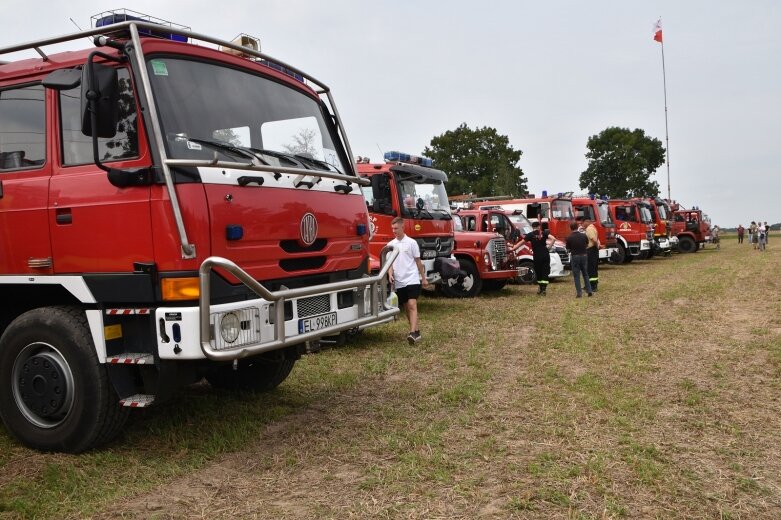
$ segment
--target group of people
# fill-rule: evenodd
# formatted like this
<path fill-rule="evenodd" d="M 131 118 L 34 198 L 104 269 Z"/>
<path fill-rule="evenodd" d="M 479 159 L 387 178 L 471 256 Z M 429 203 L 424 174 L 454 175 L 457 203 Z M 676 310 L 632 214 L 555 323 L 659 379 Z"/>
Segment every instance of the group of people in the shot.
<path fill-rule="evenodd" d="M 746 231 L 748 231 L 748 239 L 755 250 L 764 251 L 769 240 L 770 227 L 766 221 L 752 221 L 747 229 L 740 224 L 737 229 L 738 239 L 738 243 L 743 243 Z"/>
<path fill-rule="evenodd" d="M 419 329 L 417 302 L 422 288 L 430 289 L 430 285 L 427 281 L 417 242 L 405 234 L 403 218 L 397 217 L 392 220 L 391 227 L 395 237 L 388 245 L 393 246 L 399 250 L 399 254 L 388 270 L 389 280 L 397 296 L 399 306 L 405 310 L 409 326 L 407 340 L 411 346 L 423 339 Z M 590 219 L 579 219 L 570 225 L 572 231 L 566 241 L 566 247 L 571 253 L 571 263 L 577 298 L 581 298 L 584 290 L 590 298 L 598 287 L 599 242 L 598 231 Z M 538 286 L 538 295 L 545 296 L 549 284 L 550 264 L 550 249 L 555 237 L 541 227 L 540 222 L 532 222 L 532 230 L 510 248 L 515 252 L 528 243 L 532 250 L 534 267 Z"/>

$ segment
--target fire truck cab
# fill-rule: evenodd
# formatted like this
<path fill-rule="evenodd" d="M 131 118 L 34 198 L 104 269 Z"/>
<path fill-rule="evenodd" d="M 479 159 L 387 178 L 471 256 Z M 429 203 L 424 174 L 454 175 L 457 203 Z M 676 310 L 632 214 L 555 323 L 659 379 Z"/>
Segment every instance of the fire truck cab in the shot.
<path fill-rule="evenodd" d="M 595 197 L 597 196 L 588 196 L 584 197 L 576 197 L 572 199 L 573 208 L 576 218 L 583 218 L 592 221 L 597 229 L 600 243 L 599 255 L 600 261 L 606 261 L 611 258 L 615 258 L 619 253 L 618 242 L 616 236 L 615 225 L 611 217 L 607 201 Z"/>
<path fill-rule="evenodd" d="M 619 264 L 631 262 L 635 258 L 647 258 L 650 253 L 653 231 L 648 228 L 643 220 L 650 220 L 650 215 L 642 216 L 637 204 L 629 200 L 612 199 L 607 202 L 611 217 L 615 221 L 619 253 L 611 262 Z"/>
<path fill-rule="evenodd" d="M 705 219 L 701 210 L 697 209 L 685 209 L 676 203 L 672 203 L 672 212 L 671 234 L 677 237 L 678 241 L 678 251 L 682 253 L 690 253 L 697 252 L 700 248 L 704 247 L 705 243 L 710 240 L 710 225 Z"/>
<path fill-rule="evenodd" d="M 433 162 L 428 158 L 392 151 L 385 154 L 385 163 L 371 163 L 368 158 L 358 157 L 357 170 L 360 177 L 369 181 L 369 185 L 362 188 L 370 218 L 371 240 L 370 249 L 373 260 L 373 269 L 378 268 L 382 249 L 394 236 L 391 229 L 391 222 L 397 216 L 403 217 L 405 224 L 405 234 L 417 240 L 428 283 L 440 285 L 449 278 L 448 286 L 452 286 L 453 279 L 460 279 L 468 284 L 470 279 L 465 280 L 453 255 L 454 247 L 454 226 L 445 186 L 448 174 L 433 167 Z"/>
<path fill-rule="evenodd" d="M 1 49 L 0 55 L 26 50 L 37 57 L 0 65 L 0 325 L 0 416 L 12 435 L 34 449 L 77 453 L 110 441 L 121 429 L 129 411 L 166 399 L 179 386 L 206 378 L 213 386 L 260 391 L 272 389 L 285 380 L 299 356 L 316 347 L 318 339 L 395 316 L 399 309 L 384 307 L 388 263 L 374 276 L 369 275 L 369 220 L 359 185 L 367 182 L 356 175 L 347 139 L 328 87 L 303 72 L 261 53 L 257 39 L 222 41 L 158 19 L 125 10 L 93 16 L 93 29 Z M 50 45 L 94 36 L 95 49 L 51 54 Z"/>

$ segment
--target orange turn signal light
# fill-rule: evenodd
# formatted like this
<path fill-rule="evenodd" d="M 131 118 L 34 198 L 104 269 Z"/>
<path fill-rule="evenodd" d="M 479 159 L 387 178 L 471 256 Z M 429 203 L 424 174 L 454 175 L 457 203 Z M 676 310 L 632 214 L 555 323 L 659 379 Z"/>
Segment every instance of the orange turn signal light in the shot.
<path fill-rule="evenodd" d="M 183 277 L 181 278 L 162 278 L 161 283 L 162 300 L 167 301 L 194 300 L 200 298 L 199 277 Z"/>

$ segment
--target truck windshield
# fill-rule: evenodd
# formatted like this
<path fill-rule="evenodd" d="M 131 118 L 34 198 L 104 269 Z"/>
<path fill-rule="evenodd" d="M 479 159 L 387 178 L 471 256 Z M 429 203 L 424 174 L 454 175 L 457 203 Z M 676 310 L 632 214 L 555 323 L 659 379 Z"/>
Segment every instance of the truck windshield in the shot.
<path fill-rule="evenodd" d="M 653 222 L 653 218 L 650 211 L 648 207 L 644 206 L 639 206 L 641 218 L 641 222 L 646 224 L 651 223 Z"/>
<path fill-rule="evenodd" d="M 658 214 L 660 220 L 667 220 L 669 219 L 669 215 L 666 206 L 663 204 L 658 204 L 656 207 Z"/>
<path fill-rule="evenodd" d="M 600 222 L 604 225 L 612 224 L 612 219 L 609 212 L 609 208 L 607 203 L 598 203 L 599 216 Z"/>
<path fill-rule="evenodd" d="M 402 213 L 407 216 L 426 219 L 451 219 L 449 203 L 443 182 L 426 179 L 423 183 L 418 176 L 413 179 L 400 179 L 397 184 L 402 207 Z M 423 208 L 418 210 L 418 202 L 422 200 Z"/>
<path fill-rule="evenodd" d="M 526 235 L 532 231 L 532 226 L 529 220 L 528 220 L 523 214 L 513 214 L 509 215 L 509 218 L 516 228 L 520 231 L 522 235 Z"/>
<path fill-rule="evenodd" d="M 314 98 L 278 82 L 249 72 L 206 62 L 165 56 L 148 60 L 148 70 L 160 117 L 168 156 L 175 159 L 211 159 L 216 154 L 219 159 L 236 162 L 253 162 L 253 154 L 262 163 L 274 166 L 296 167 L 343 172 L 343 154 L 335 143 L 333 126 L 323 114 L 322 105 Z"/>
<path fill-rule="evenodd" d="M 551 214 L 552 218 L 560 220 L 570 220 L 574 219 L 574 213 L 573 209 L 572 202 L 568 200 L 554 200 L 551 204 Z"/>

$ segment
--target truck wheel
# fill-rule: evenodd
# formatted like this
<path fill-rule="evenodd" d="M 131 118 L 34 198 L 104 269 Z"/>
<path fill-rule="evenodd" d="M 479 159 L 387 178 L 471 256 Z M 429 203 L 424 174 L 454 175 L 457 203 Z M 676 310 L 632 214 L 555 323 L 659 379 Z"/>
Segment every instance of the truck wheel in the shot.
<path fill-rule="evenodd" d="M 690 237 L 686 236 L 681 236 L 683 237 L 679 237 L 679 243 L 678 247 L 680 252 L 685 253 L 694 253 L 697 249 L 697 245 L 695 241 Z"/>
<path fill-rule="evenodd" d="M 105 366 L 99 362 L 84 313 L 76 307 L 49 307 L 31 310 L 15 319 L 0 338 L 0 415 L 10 433 L 25 445 L 39 450 L 79 453 L 110 440 L 120 431 L 128 415 L 128 409 L 120 406 L 118 397 L 109 381 Z"/>
<path fill-rule="evenodd" d="M 465 259 L 459 259 L 460 269 L 466 274 L 448 278 L 443 280 L 442 287 L 442 291 L 447 297 L 456 298 L 476 297 L 482 289 L 482 281 L 478 271 L 474 263 Z"/>
<path fill-rule="evenodd" d="M 527 260 L 520 262 L 519 266 L 528 268 L 527 274 L 519 277 L 518 279 L 520 283 L 525 284 L 536 284 L 536 273 L 534 267 L 534 262 Z"/>
<path fill-rule="evenodd" d="M 504 288 L 507 284 L 507 280 L 483 280 L 483 291 L 498 291 Z"/>
<path fill-rule="evenodd" d="M 239 360 L 235 370 L 233 363 L 220 365 L 216 367 L 206 375 L 206 379 L 215 388 L 238 391 L 263 392 L 272 390 L 281 384 L 289 375 L 295 363 L 295 359 L 290 359 L 279 356 L 258 356 Z"/>
<path fill-rule="evenodd" d="M 627 254 L 625 246 L 620 242 L 618 242 L 617 253 L 613 255 L 608 259 L 608 263 L 616 265 L 620 265 L 623 264 Z"/>

